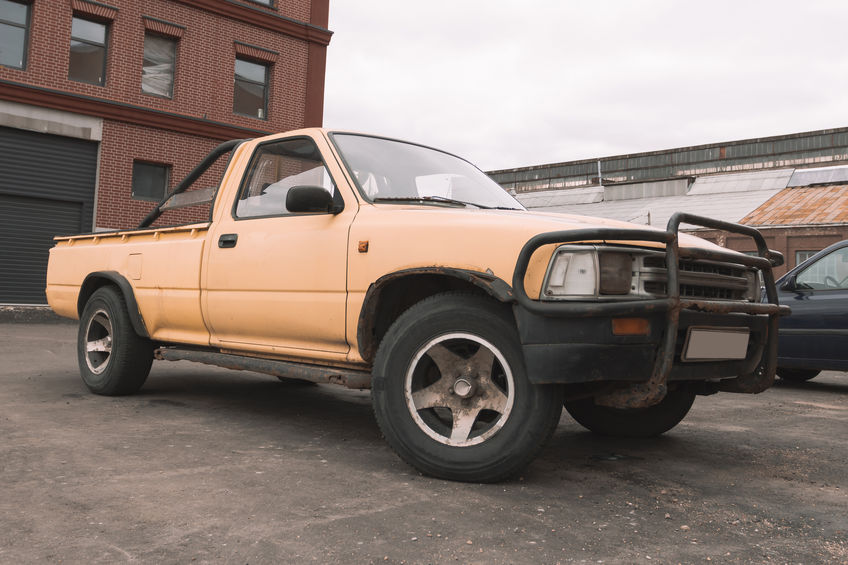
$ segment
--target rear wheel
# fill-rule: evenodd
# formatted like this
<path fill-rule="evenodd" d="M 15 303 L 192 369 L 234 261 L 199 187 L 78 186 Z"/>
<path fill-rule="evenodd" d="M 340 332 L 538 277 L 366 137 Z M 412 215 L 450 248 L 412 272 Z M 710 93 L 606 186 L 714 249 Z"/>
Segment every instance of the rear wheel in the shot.
<path fill-rule="evenodd" d="M 621 409 L 597 405 L 592 398 L 588 398 L 564 402 L 566 411 L 582 426 L 597 434 L 622 437 L 651 437 L 659 435 L 673 428 L 685 417 L 694 402 L 695 393 L 685 388 L 677 388 L 669 391 L 660 403 L 646 408 L 634 409 Z"/>
<path fill-rule="evenodd" d="M 782 368 L 778 367 L 776 372 L 781 379 L 793 382 L 804 382 L 810 380 L 818 375 L 820 372 L 819 370 L 799 369 Z"/>
<path fill-rule="evenodd" d="M 372 386 L 372 400 L 376 419 L 388 443 L 403 459 L 423 473 L 444 479 L 480 482 L 497 481 L 517 473 L 531 461 L 554 430 L 562 409 L 561 387 L 532 385 L 526 375 L 516 329 L 509 310 L 485 297 L 455 293 L 447 293 L 429 298 L 410 308 L 392 325 L 382 341 L 375 358 Z"/>
<path fill-rule="evenodd" d="M 100 288 L 93 293 L 86 304 L 80 319 L 77 348 L 80 371 L 84 383 L 94 393 L 108 396 L 132 394 L 139 390 L 148 376 L 153 360 L 153 345 L 151 341 L 137 335 L 132 326 L 123 295 L 115 287 L 107 286 Z"/>

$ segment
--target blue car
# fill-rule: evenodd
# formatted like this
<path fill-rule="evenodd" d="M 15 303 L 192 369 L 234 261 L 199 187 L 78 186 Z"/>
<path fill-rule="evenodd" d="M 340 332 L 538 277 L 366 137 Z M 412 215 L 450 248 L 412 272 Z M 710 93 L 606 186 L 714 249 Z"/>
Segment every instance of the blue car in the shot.
<path fill-rule="evenodd" d="M 778 280 L 776 284 L 780 303 L 790 306 L 792 314 L 780 319 L 777 374 L 783 379 L 798 382 L 810 380 L 822 370 L 848 371 L 848 239 L 830 246 L 801 263 Z"/>

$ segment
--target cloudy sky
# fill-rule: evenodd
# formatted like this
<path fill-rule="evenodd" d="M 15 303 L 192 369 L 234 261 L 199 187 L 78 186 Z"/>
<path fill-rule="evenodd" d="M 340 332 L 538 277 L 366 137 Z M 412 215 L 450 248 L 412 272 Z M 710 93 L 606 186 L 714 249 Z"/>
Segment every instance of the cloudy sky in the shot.
<path fill-rule="evenodd" d="M 848 3 L 841 1 L 797 0 L 787 1 L 555 0 L 330 0 L 330 28 L 334 33 L 328 52 L 324 126 L 370 132 L 426 143 L 462 155 L 486 170 L 506 168 L 848 126 Z"/>

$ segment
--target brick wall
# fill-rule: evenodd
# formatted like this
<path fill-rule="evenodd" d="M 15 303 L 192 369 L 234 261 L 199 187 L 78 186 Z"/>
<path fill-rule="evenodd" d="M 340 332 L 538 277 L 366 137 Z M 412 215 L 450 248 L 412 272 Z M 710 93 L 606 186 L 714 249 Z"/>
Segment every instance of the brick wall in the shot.
<path fill-rule="evenodd" d="M 312 100 L 312 117 L 307 116 L 307 104 L 310 51 L 324 48 L 299 36 L 268 29 L 269 15 L 257 22 L 256 15 L 269 10 L 302 23 L 309 23 L 311 18 L 326 19 L 326 0 L 276 0 L 271 7 L 249 1 L 223 5 L 234 17 L 219 14 L 220 6 L 201 0 L 104 0 L 98 4 L 79 0 L 32 0 L 26 69 L 0 68 L 0 80 L 157 111 L 257 131 L 279 132 L 305 127 L 307 119 L 320 119 L 320 104 L 323 94 L 323 82 L 319 82 L 318 115 Z M 96 219 L 97 228 L 132 228 L 153 208 L 154 203 L 131 199 L 132 164 L 137 160 L 171 165 L 171 189 L 222 139 L 175 132 L 192 130 L 159 120 L 162 129 L 140 126 L 139 110 L 120 108 L 120 112 L 133 112 L 133 119 L 104 119 L 99 168 Z M 73 16 L 98 19 L 83 10 L 108 18 L 108 49 L 104 87 L 68 80 L 71 25 Z M 152 18 L 175 25 L 155 24 L 161 28 L 178 32 L 175 78 L 172 99 L 143 94 L 141 88 L 145 24 Z M 267 119 L 259 119 L 233 114 L 234 63 L 237 49 L 262 54 L 263 62 L 270 65 Z M 207 208 L 168 211 L 155 225 L 169 225 L 204 220 L 209 216 Z M 216 186 L 225 166 L 221 163 L 197 182 L 195 187 Z M 80 101 L 80 112 L 92 114 Z M 72 112 L 75 108 L 55 106 Z M 316 25 L 326 25 L 326 21 L 316 21 Z M 316 68 L 324 69 L 321 60 Z"/>
<path fill-rule="evenodd" d="M 214 140 L 111 121 L 104 121 L 103 137 L 96 218 L 97 227 L 121 229 L 135 227 L 154 207 L 154 202 L 131 199 L 133 159 L 172 166 L 169 191 L 191 171 L 219 142 Z M 206 220 L 210 214 L 207 206 L 171 210 L 164 213 L 154 225 L 173 225 Z M 193 188 L 203 188 L 218 185 L 226 165 L 226 155 L 194 183 Z"/>
<path fill-rule="evenodd" d="M 118 9 L 109 25 L 106 82 L 104 87 L 68 80 L 69 48 L 73 9 L 70 1 L 38 0 L 31 4 L 31 24 L 27 68 L 23 70 L 0 67 L 0 78 L 17 82 L 151 108 L 266 131 L 285 131 L 303 126 L 308 58 L 308 42 L 168 0 L 111 0 L 107 3 Z M 268 119 L 262 120 L 233 114 L 232 105 L 235 40 L 279 53 L 271 69 Z M 178 42 L 173 100 L 141 93 L 142 58 L 145 29 L 143 15 L 186 27 Z M 285 3 L 285 15 L 308 21 L 310 2 Z"/>

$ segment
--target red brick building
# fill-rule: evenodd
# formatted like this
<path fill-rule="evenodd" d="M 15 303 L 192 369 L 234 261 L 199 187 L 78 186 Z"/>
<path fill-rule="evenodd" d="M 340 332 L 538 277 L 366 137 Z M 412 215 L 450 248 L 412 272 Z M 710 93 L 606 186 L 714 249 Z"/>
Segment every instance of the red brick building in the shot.
<path fill-rule="evenodd" d="M 317 125 L 322 122 L 326 50 L 330 40 L 327 0 L 0 0 L 0 287 L 0 304 L 43 304 L 44 265 L 53 234 L 134 227 L 152 208 L 201 158 L 222 141 Z M 185 212 L 173 212 L 167 223 L 197 220 Z M 205 186 L 217 184 L 219 169 L 200 181 Z"/>

